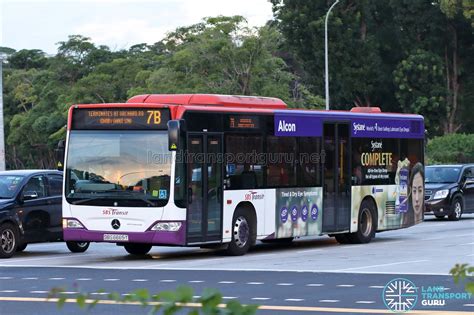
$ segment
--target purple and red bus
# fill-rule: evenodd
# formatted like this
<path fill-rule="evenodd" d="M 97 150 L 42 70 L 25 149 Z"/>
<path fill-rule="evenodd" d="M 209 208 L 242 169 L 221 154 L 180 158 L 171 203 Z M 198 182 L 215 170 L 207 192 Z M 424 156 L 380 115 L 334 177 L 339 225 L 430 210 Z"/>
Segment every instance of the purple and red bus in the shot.
<path fill-rule="evenodd" d="M 420 115 L 383 113 L 377 108 L 354 108 L 350 111 L 326 111 L 289 109 L 283 101 L 274 98 L 202 94 L 160 95 L 133 96 L 127 103 L 74 105 L 69 112 L 66 146 L 63 206 L 64 239 L 69 241 L 108 242 L 124 246 L 127 252 L 136 255 L 144 255 L 155 245 L 176 246 L 224 247 L 231 255 L 243 255 L 257 242 L 291 241 L 300 237 L 326 235 L 334 237 L 341 243 L 367 243 L 380 231 L 405 228 L 423 221 L 424 193 L 424 120 Z"/>

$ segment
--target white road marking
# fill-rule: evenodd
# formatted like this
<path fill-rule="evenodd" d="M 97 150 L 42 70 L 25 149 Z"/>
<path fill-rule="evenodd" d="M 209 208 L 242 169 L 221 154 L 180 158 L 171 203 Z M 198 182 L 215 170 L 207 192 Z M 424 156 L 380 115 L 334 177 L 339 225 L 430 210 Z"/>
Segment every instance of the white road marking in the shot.
<path fill-rule="evenodd" d="M 48 280 L 62 280 L 66 279 L 61 277 L 59 278 L 48 278 Z"/>
<path fill-rule="evenodd" d="M 264 297 L 256 297 L 252 298 L 252 300 L 270 300 L 270 298 Z"/>
<path fill-rule="evenodd" d="M 226 299 L 236 299 L 239 297 L 228 296 L 224 296 L 221 298 Z"/>
<path fill-rule="evenodd" d="M 319 300 L 319 302 L 324 303 L 336 303 L 341 301 L 339 300 Z"/>
<path fill-rule="evenodd" d="M 474 304 L 463 304 L 463 306 L 472 307 L 474 307 Z"/>
<path fill-rule="evenodd" d="M 211 271 L 252 272 L 294 272 L 294 269 L 266 268 L 248 268 L 236 269 L 235 267 L 231 268 L 219 268 L 189 267 L 177 267 L 171 268 L 161 268 L 155 269 L 151 268 L 151 270 L 170 271 L 184 270 L 191 271 Z M 74 268 L 81 269 L 104 270 L 141 270 L 142 268 L 131 266 L 119 266 L 115 267 L 103 266 L 98 266 L 70 265 L 66 266 L 60 265 L 5 265 L 1 267 L 9 267 L 16 268 L 20 267 L 29 268 L 65 268 L 69 269 Z M 335 269 L 331 270 L 318 270 L 302 269 L 297 271 L 300 273 L 336 273 L 334 272 L 353 274 L 385 274 L 388 272 L 376 271 L 362 271 L 352 270 L 346 271 L 346 269 L 340 270 Z M 444 273 L 432 272 L 416 272 L 398 271 L 390 271 L 390 274 L 401 275 L 427 275 L 450 276 L 448 272 Z"/>
<path fill-rule="evenodd" d="M 118 281 L 121 279 L 111 278 L 107 278 L 109 279 L 105 279 L 102 281 Z"/>
<path fill-rule="evenodd" d="M 221 282 L 217 282 L 220 284 L 235 284 L 235 281 L 219 281 Z"/>
<path fill-rule="evenodd" d="M 134 279 L 131 281 L 136 282 L 146 282 L 149 280 L 147 279 Z"/>
<path fill-rule="evenodd" d="M 261 282 L 248 282 L 245 284 L 254 285 L 261 285 L 265 283 Z"/>
<path fill-rule="evenodd" d="M 29 293 L 34 294 L 46 294 L 50 292 L 48 291 L 29 291 Z"/>
<path fill-rule="evenodd" d="M 375 285 L 373 286 L 369 286 L 369 288 L 374 288 L 378 289 L 382 288 L 382 289 L 386 286 L 381 286 Z"/>
<path fill-rule="evenodd" d="M 160 280 L 160 282 L 163 282 L 167 283 L 176 282 L 176 280 L 166 279 L 164 280 Z"/>
<path fill-rule="evenodd" d="M 289 299 L 285 299 L 285 301 L 289 301 L 296 302 L 304 301 L 304 299 L 292 298 L 287 298 Z"/>
<path fill-rule="evenodd" d="M 93 295 L 107 295 L 110 293 L 106 292 L 94 292 L 89 294 Z"/>
<path fill-rule="evenodd" d="M 24 277 L 26 278 L 22 278 L 22 280 L 38 280 L 38 277 Z"/>
<path fill-rule="evenodd" d="M 1 293 L 16 293 L 20 291 L 17 290 L 0 290 Z"/>
<path fill-rule="evenodd" d="M 8 280 L 13 279 L 13 277 L 0 277 L 0 280 Z"/>
<path fill-rule="evenodd" d="M 371 304 L 375 303 L 375 301 L 356 301 L 357 304 Z"/>
<path fill-rule="evenodd" d="M 470 245 L 474 245 L 474 242 L 470 242 L 470 243 L 459 244 L 458 246 L 465 246 Z"/>
<path fill-rule="evenodd" d="M 353 270 L 370 268 L 377 267 L 391 266 L 395 265 L 406 264 L 416 263 L 427 262 L 430 260 L 416 260 L 414 261 L 408 261 L 391 263 L 385 264 L 373 265 L 358 267 L 349 268 L 337 270 L 335 271 L 349 271 Z"/>
<path fill-rule="evenodd" d="M 313 287 L 317 287 L 324 286 L 324 284 L 308 284 L 305 286 Z"/>
<path fill-rule="evenodd" d="M 474 233 L 470 233 L 468 234 L 461 234 L 453 235 L 456 237 L 470 236 L 474 236 Z"/>
<path fill-rule="evenodd" d="M 192 283 L 202 283 L 206 281 L 201 280 L 192 280 L 187 282 Z"/>
<path fill-rule="evenodd" d="M 62 294 L 67 294 L 70 295 L 77 294 L 80 292 L 74 291 L 67 291 L 63 292 L 59 292 Z"/>
<path fill-rule="evenodd" d="M 202 297 L 198 295 L 196 295 L 192 297 L 195 299 L 198 299 Z"/>
<path fill-rule="evenodd" d="M 76 281 L 89 281 L 93 279 L 90 278 L 77 278 Z"/>
<path fill-rule="evenodd" d="M 282 286 L 291 286 L 295 284 L 291 283 L 278 283 L 275 285 Z"/>
<path fill-rule="evenodd" d="M 337 285 L 337 287 L 353 287 L 356 285 L 348 284 L 340 284 L 342 285 Z"/>

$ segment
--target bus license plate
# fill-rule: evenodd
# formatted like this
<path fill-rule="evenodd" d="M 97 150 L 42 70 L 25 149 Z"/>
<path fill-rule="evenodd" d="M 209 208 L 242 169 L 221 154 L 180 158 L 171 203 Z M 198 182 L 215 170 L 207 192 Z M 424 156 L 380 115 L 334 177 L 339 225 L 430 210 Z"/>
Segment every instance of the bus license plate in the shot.
<path fill-rule="evenodd" d="M 128 235 L 122 234 L 104 234 L 103 238 L 105 242 L 106 241 L 127 241 L 129 240 Z"/>

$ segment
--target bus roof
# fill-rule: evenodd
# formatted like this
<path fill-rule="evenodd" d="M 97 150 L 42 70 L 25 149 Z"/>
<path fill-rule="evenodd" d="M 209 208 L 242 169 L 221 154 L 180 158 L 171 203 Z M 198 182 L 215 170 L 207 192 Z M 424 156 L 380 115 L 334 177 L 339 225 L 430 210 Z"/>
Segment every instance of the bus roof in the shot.
<path fill-rule="evenodd" d="M 224 107 L 256 108 L 275 109 L 286 109 L 288 105 L 278 98 L 251 96 L 224 95 L 208 94 L 149 94 L 147 95 L 140 95 L 130 98 L 126 103 L 149 103 L 158 104 L 181 105 L 215 106 Z"/>

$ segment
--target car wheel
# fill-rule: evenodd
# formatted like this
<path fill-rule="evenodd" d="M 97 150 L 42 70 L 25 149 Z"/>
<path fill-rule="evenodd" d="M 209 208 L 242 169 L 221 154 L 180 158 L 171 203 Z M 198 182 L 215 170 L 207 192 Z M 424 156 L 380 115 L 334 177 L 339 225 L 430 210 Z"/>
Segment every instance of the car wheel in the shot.
<path fill-rule="evenodd" d="M 18 230 L 13 224 L 9 223 L 5 223 L 0 226 L 0 258 L 9 258 L 13 256 L 15 252 L 18 245 Z"/>
<path fill-rule="evenodd" d="M 438 219 L 444 219 L 445 215 L 436 215 L 434 216 Z"/>
<path fill-rule="evenodd" d="M 66 244 L 69 250 L 74 253 L 81 253 L 85 252 L 88 248 L 90 244 L 89 242 L 70 241 L 67 241 Z"/>
<path fill-rule="evenodd" d="M 463 213 L 463 202 L 461 197 L 458 196 L 454 198 L 451 207 L 451 213 L 452 214 L 448 215 L 448 219 L 452 221 L 456 221 L 460 219 Z"/>
<path fill-rule="evenodd" d="M 371 202 L 365 199 L 360 206 L 358 222 L 358 228 L 357 232 L 351 233 L 347 236 L 350 242 L 354 244 L 368 243 L 375 237 L 377 222 L 375 205 Z"/>
<path fill-rule="evenodd" d="M 254 243 L 255 231 L 255 225 L 254 221 L 249 214 L 249 212 L 243 209 L 239 209 L 235 212 L 234 216 L 232 228 L 232 239 L 227 248 L 227 254 L 234 256 L 240 256 L 245 254 L 249 250 L 250 246 Z"/>
<path fill-rule="evenodd" d="M 145 255 L 151 250 L 152 246 L 153 245 L 148 244 L 130 243 L 124 245 L 125 250 L 130 254 L 138 256 L 142 256 Z"/>
<path fill-rule="evenodd" d="M 28 244 L 27 243 L 23 243 L 23 244 L 17 246 L 16 251 L 17 252 L 21 252 L 25 250 Z"/>

